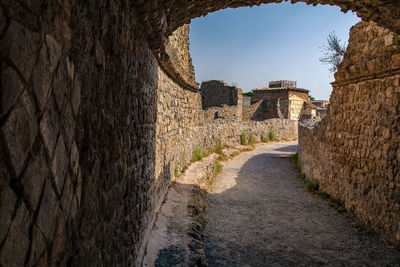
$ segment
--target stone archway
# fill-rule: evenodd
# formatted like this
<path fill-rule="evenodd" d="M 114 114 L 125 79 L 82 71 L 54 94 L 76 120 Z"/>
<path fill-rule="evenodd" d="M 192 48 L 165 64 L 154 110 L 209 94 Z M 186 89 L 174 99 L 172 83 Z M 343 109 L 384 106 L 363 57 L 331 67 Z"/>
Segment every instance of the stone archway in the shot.
<path fill-rule="evenodd" d="M 168 37 L 172 35 L 179 27 L 190 23 L 191 19 L 202 16 L 215 11 L 227 8 L 233 8 L 258 5 L 272 3 L 279 3 L 284 0 L 257 0 L 253 1 L 245 0 L 235 0 L 213 1 L 209 0 L 193 1 L 172 0 L 160 1 L 155 0 L 151 1 L 136 0 L 135 3 L 140 11 L 140 19 L 146 29 L 149 44 L 155 55 L 166 72 L 176 80 L 183 86 L 191 90 L 195 90 L 198 86 L 190 76 L 177 66 L 176 62 L 172 62 L 175 55 L 171 50 Z M 374 21 L 377 25 L 395 32 L 400 33 L 400 5 L 397 1 L 385 0 L 376 1 L 368 0 L 360 0 L 362 1 L 350 0 L 345 1 L 339 0 L 292 0 L 291 3 L 302 2 L 314 5 L 318 4 L 339 6 L 344 13 L 350 10 L 355 12 L 365 21 Z"/>
<path fill-rule="evenodd" d="M 200 118 L 198 106 L 199 98 L 187 49 L 176 49 L 186 47 L 187 23 L 193 18 L 227 7 L 249 6 L 282 1 L 206 0 L 193 1 L 177 0 L 96 1 L 5 0 L 0 3 L 0 56 L 1 60 L 0 125 L 0 265 L 47 265 L 68 263 L 72 265 L 132 265 L 137 255 L 147 227 L 154 219 L 157 202 L 167 189 L 177 161 L 176 151 L 180 152 L 183 144 L 190 148 L 204 136 L 199 136 Z M 343 176 L 362 178 L 362 168 L 375 171 L 378 178 L 370 187 L 375 189 L 376 201 L 359 206 L 360 217 L 366 219 L 368 215 L 364 208 L 399 198 L 399 172 L 395 169 L 400 159 L 397 140 L 399 136 L 398 115 L 393 109 L 399 106 L 399 53 L 386 53 L 385 62 L 380 59 L 390 43 L 389 32 L 372 24 L 364 24 L 371 46 L 366 47 L 355 45 L 355 51 L 361 47 L 372 57 L 361 58 L 368 76 L 356 77 L 357 65 L 351 60 L 343 65 L 341 81 L 337 86 L 356 93 L 350 96 L 359 99 L 364 91 L 371 99 L 382 99 L 379 105 L 345 105 L 351 99 L 341 90 L 337 91 L 337 112 L 343 104 L 349 110 L 374 109 L 370 117 L 357 116 L 350 125 L 340 124 L 343 117 L 340 112 L 334 114 L 336 124 L 329 124 L 312 140 L 324 148 L 325 133 L 329 134 L 329 144 L 334 143 L 338 151 L 337 163 L 346 164 L 346 152 L 355 150 L 352 160 L 357 168 L 347 168 Z M 400 33 L 400 7 L 397 0 L 340 0 L 318 1 L 303 1 L 310 4 L 322 3 L 339 5 L 343 10 L 354 10 L 365 20 L 372 20 L 384 27 Z M 399 208 L 392 203 L 376 208 L 383 211 L 373 225 L 391 240 L 399 240 L 399 226 L 394 225 L 398 217 L 392 214 Z M 357 187 L 363 181 L 346 179 L 344 184 L 330 174 L 321 184 L 331 189 Z M 363 151 L 357 140 L 370 134 L 380 137 L 375 139 L 366 138 L 366 143 L 375 145 Z M 371 166 L 358 159 L 367 153 L 375 156 L 374 161 L 383 164 Z M 356 194 L 347 196 L 354 204 L 363 202 L 360 196 L 368 186 Z M 385 154 L 380 146 L 392 148 Z M 384 173 L 385 166 L 390 166 L 392 171 Z M 377 88 L 374 94 L 367 90 L 372 87 Z M 309 151 L 309 155 L 317 155 L 318 151 Z M 361 129 L 361 125 L 374 125 L 368 128 Z M 183 127 L 192 128 L 180 134 Z M 179 147 L 172 151 L 171 143 Z M 377 116 L 380 109 L 384 117 Z M 350 151 L 350 143 L 356 148 Z M 347 138 L 350 131 L 352 138 Z"/>

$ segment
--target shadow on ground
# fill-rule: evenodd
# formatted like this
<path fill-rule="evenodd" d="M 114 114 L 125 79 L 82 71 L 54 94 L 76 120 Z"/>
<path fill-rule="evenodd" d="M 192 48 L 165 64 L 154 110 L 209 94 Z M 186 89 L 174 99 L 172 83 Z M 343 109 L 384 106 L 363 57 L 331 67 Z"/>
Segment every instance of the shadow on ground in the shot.
<path fill-rule="evenodd" d="M 280 144 L 262 146 L 251 152 L 247 152 L 228 162 L 219 176 L 213 193 L 208 195 L 208 224 L 206 232 L 206 261 L 209 266 L 312 266 L 318 265 L 341 266 L 400 266 L 400 252 L 389 246 L 389 244 L 372 235 L 358 235 L 350 225 L 348 220 L 327 205 L 326 201 L 314 197 L 306 191 L 304 183 L 299 179 L 292 163 L 289 159 L 278 158 L 275 151 L 284 152 L 292 152 L 298 150 L 296 145 Z"/>

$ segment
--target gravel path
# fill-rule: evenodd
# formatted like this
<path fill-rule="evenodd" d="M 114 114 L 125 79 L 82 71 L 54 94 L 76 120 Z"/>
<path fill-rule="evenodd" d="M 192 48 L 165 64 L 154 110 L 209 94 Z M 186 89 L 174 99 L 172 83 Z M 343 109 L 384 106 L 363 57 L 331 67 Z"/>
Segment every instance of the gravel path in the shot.
<path fill-rule="evenodd" d="M 206 232 L 206 261 L 209 266 L 316 266 L 320 265 L 335 266 L 400 266 L 400 252 L 392 248 L 385 242 L 374 236 L 358 235 L 350 225 L 348 220 L 327 205 L 326 201 L 316 198 L 306 191 L 304 183 L 297 177 L 297 173 L 289 159 L 283 157 L 297 150 L 297 142 L 289 143 L 274 143 L 258 147 L 254 151 L 243 153 L 225 164 L 224 169 L 218 177 L 213 193 L 209 194 L 208 219 L 208 224 Z"/>

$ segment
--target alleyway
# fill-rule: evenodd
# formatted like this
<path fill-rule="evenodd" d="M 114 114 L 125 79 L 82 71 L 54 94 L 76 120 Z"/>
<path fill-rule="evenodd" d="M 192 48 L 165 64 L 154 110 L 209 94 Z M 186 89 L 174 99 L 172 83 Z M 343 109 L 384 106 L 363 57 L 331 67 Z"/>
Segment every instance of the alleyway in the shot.
<path fill-rule="evenodd" d="M 218 178 L 213 192 L 208 197 L 209 202 L 207 218 L 208 222 L 206 234 L 206 261 L 209 266 L 308 266 L 312 265 L 345 266 L 400 266 L 400 252 L 395 250 L 385 242 L 372 235 L 358 234 L 346 218 L 330 207 L 326 201 L 315 197 L 306 191 L 304 183 L 301 179 L 297 178 L 297 173 L 289 159 L 284 157 L 297 150 L 297 142 L 277 143 L 257 147 L 255 151 L 243 153 L 227 163 Z"/>

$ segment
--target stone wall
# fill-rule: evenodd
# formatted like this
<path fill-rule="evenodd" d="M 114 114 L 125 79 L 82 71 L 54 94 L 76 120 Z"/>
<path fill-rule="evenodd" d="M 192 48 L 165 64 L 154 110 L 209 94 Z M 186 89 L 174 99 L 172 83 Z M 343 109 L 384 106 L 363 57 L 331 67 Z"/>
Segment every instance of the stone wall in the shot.
<path fill-rule="evenodd" d="M 216 119 L 221 119 L 238 120 L 242 120 L 242 116 L 241 115 L 244 109 L 240 110 L 238 106 L 228 106 L 224 105 L 221 107 L 211 107 L 204 110 L 203 111 L 205 122 L 212 122 Z"/>
<path fill-rule="evenodd" d="M 0 181 L 0 266 L 60 265 L 67 264 L 84 266 L 93 265 L 115 266 L 120 265 L 131 265 L 143 236 L 143 230 L 153 215 L 152 209 L 161 189 L 154 179 L 155 149 L 156 94 L 158 66 L 157 61 L 147 43 L 143 28 L 136 20 L 137 16 L 135 8 L 120 1 L 52 1 L 13 1 L 1 1 L 0 10 L 1 92 Z"/>
<path fill-rule="evenodd" d="M 232 106 L 238 106 L 241 111 L 242 103 L 242 90 L 234 86 L 230 86 L 222 81 L 213 80 L 211 81 L 203 82 L 200 88 L 202 99 L 202 105 L 204 109 L 211 107 L 219 107 L 223 105 Z"/>
<path fill-rule="evenodd" d="M 285 101 L 281 101 L 276 99 L 271 99 L 273 100 L 265 100 L 256 102 L 249 106 L 243 106 L 242 109 L 242 118 L 245 122 L 250 120 L 255 121 L 263 121 L 269 119 L 275 118 L 279 118 L 283 119 L 284 117 L 281 111 L 281 108 L 280 103 Z"/>
<path fill-rule="evenodd" d="M 344 201 L 347 209 L 352 210 L 359 219 L 391 241 L 399 243 L 400 239 L 400 139 L 400 106 L 400 47 L 393 42 L 393 33 L 379 27 L 372 23 L 361 22 L 352 28 L 350 35 L 349 46 L 343 61 L 335 75 L 336 80 L 333 84 L 334 89 L 331 96 L 328 114 L 315 128 L 299 127 L 299 148 L 301 167 L 306 176 L 319 183 L 320 189 Z"/>

